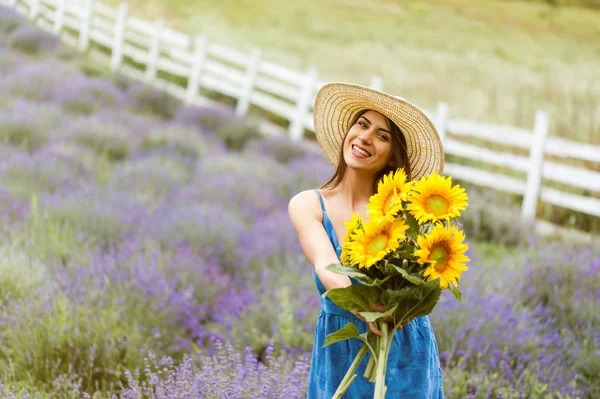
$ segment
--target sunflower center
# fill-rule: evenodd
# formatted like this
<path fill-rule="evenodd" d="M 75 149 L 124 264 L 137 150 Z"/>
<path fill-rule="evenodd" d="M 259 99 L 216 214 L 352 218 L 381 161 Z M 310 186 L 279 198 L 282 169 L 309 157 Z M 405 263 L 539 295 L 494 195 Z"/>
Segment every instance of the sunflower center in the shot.
<path fill-rule="evenodd" d="M 377 253 L 385 248 L 388 242 L 388 236 L 384 234 L 380 234 L 374 237 L 373 237 L 366 248 L 368 253 L 373 256 L 377 254 Z"/>
<path fill-rule="evenodd" d="M 448 251 L 446 247 L 442 245 L 435 247 L 430 253 L 429 257 L 431 261 L 436 261 L 434 266 L 437 271 L 441 271 L 441 270 L 445 269 L 447 261 L 448 261 L 449 255 Z"/>
<path fill-rule="evenodd" d="M 439 195 L 433 195 L 426 199 L 426 206 L 429 212 L 434 214 L 436 216 L 447 213 L 449 209 L 449 204 L 447 200 L 443 197 Z"/>
<path fill-rule="evenodd" d="M 383 213 L 386 214 L 388 213 L 397 202 L 399 200 L 395 194 L 396 193 L 392 192 L 385 202 L 383 208 Z"/>

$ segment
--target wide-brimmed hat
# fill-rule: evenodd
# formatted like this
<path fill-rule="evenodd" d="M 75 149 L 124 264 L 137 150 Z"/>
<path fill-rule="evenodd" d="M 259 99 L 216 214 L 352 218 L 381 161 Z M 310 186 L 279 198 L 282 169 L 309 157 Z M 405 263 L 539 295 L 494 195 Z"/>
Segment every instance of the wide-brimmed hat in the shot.
<path fill-rule="evenodd" d="M 365 110 L 374 110 L 387 117 L 400 128 L 406 140 L 408 157 L 411 170 L 411 179 L 415 180 L 427 175 L 434 171 L 439 174 L 443 174 L 444 160 L 443 146 L 437 131 L 433 123 L 419 108 L 405 100 L 371 88 L 358 85 L 343 83 L 330 83 L 323 86 L 317 94 L 314 105 L 314 127 L 317 141 L 325 154 L 334 167 L 338 166 L 341 145 L 351 123 L 359 112 Z"/>

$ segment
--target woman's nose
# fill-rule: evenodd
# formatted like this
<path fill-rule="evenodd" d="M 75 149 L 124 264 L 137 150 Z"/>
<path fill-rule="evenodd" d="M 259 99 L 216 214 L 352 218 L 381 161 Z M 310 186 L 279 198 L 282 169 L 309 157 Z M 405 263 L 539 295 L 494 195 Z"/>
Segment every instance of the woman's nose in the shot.
<path fill-rule="evenodd" d="M 369 134 L 367 133 L 362 133 L 358 138 L 361 143 L 365 143 L 365 144 L 369 143 L 370 139 Z"/>

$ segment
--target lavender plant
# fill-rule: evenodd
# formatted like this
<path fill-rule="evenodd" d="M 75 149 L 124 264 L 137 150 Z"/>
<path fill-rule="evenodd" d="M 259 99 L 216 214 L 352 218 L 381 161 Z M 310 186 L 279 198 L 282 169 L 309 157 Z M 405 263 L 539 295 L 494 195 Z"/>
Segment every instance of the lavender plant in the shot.
<path fill-rule="evenodd" d="M 60 43 L 58 38 L 39 28 L 26 25 L 18 28 L 11 33 L 8 43 L 10 47 L 26 53 L 33 54 L 44 52 L 53 51 L 57 49 Z"/>
<path fill-rule="evenodd" d="M 153 117 L 157 117 L 167 119 L 171 119 L 176 115 L 177 111 L 181 106 L 180 101 L 169 95 L 164 92 L 147 85 L 141 84 L 136 82 L 131 84 L 126 93 L 130 107 L 134 112 Z"/>
<path fill-rule="evenodd" d="M 37 101 L 47 102 L 52 101 L 57 91 L 71 79 L 78 75 L 76 69 L 69 65 L 52 60 L 48 60 L 44 62 L 32 63 L 27 63 L 14 69 L 11 74 L 5 74 L 0 82 L 0 92 L 5 93 L 10 93 L 12 96 Z"/>
<path fill-rule="evenodd" d="M 135 149 L 138 144 L 138 137 L 129 130 L 128 126 L 117 122 L 110 121 L 99 117 L 92 116 L 70 119 L 69 123 L 65 123 L 63 129 L 59 134 L 66 139 L 93 150 L 99 155 L 106 157 L 110 161 L 120 161 L 124 159 Z"/>
<path fill-rule="evenodd" d="M 307 155 L 308 150 L 306 145 L 301 142 L 293 142 L 289 137 L 283 136 L 270 136 L 265 138 L 249 140 L 245 147 L 245 151 L 257 154 L 271 157 L 281 163 L 286 164 L 296 159 L 302 158 Z"/>
<path fill-rule="evenodd" d="M 236 118 L 232 109 L 222 106 L 186 106 L 179 108 L 174 118 L 177 121 L 195 128 L 201 131 L 210 132 L 214 132 L 229 124 L 231 120 Z"/>
<path fill-rule="evenodd" d="M 0 6 L 0 33 L 2 33 L 1 37 L 6 37 L 26 23 L 26 19 L 19 14 L 15 11 L 7 7 Z"/>
<path fill-rule="evenodd" d="M 122 107 L 125 103 L 125 94 L 114 85 L 108 81 L 102 79 L 79 76 L 78 78 L 70 80 L 55 94 L 53 101 L 60 105 L 65 111 L 80 114 L 90 114 L 102 108 L 115 108 Z"/>
<path fill-rule="evenodd" d="M 263 398 L 283 397 L 292 399 L 305 397 L 308 368 L 307 358 L 301 358 L 293 363 L 284 357 L 274 357 L 269 347 L 264 353 L 265 362 L 260 362 L 252 351 L 236 352 L 231 345 L 216 343 L 217 351 L 213 356 L 204 354 L 200 356 L 200 365 L 196 365 L 190 356 L 185 356 L 182 365 L 177 365 L 170 359 L 157 360 L 154 356 L 148 357 L 143 372 L 139 370 L 132 374 L 128 374 L 128 383 L 118 399 L 132 399 L 141 397 L 150 399 L 203 398 L 222 398 L 241 399 L 258 397 Z"/>
<path fill-rule="evenodd" d="M 29 150 L 36 149 L 45 143 L 51 133 L 56 127 L 60 125 L 62 118 L 62 113 L 61 109 L 53 104 L 43 104 L 22 100 L 17 100 L 6 106 L 6 111 L 0 110 L 0 141 L 9 143 L 16 146 L 23 147 Z"/>
<path fill-rule="evenodd" d="M 115 74 L 109 82 L 83 75 L 77 57 L 61 48 L 32 55 L 7 47 L 9 39 L 25 22 L 15 14 L 0 6 L 0 280 L 0 397 L 30 397 L 161 398 L 238 398 L 305 397 L 309 348 L 320 303 L 309 269 L 287 215 L 287 200 L 298 191 L 317 187 L 329 178 L 333 168 L 320 154 L 283 139 L 255 137 L 255 132 L 228 107 L 182 107 L 178 100 Z M 465 274 L 464 307 L 444 297 L 431 317 L 441 356 L 447 398 L 597 398 L 600 394 L 598 295 L 599 257 L 597 243 L 584 248 L 530 239 L 530 233 L 516 224 L 518 214 L 508 218 L 489 211 L 489 204 L 510 205 L 505 198 L 471 188 L 471 208 L 461 219 L 471 238 L 471 273 Z"/>
<path fill-rule="evenodd" d="M 186 157 L 197 159 L 201 158 L 209 154 L 221 153 L 225 152 L 224 144 L 219 140 L 208 134 L 201 134 L 195 129 L 182 125 L 168 124 L 170 125 L 155 126 L 141 138 L 141 149 L 145 151 L 159 149 L 170 149 L 176 154 Z"/>

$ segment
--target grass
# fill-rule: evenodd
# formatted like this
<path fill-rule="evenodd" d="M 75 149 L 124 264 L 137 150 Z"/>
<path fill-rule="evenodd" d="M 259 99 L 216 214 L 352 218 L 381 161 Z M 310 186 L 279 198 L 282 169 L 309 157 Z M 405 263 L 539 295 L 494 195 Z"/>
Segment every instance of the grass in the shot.
<path fill-rule="evenodd" d="M 600 27 L 600 11 L 580 8 L 570 8 L 521 1 L 445 0 L 415 1 L 403 4 L 390 0 L 338 0 L 326 2 L 315 0 L 284 4 L 275 0 L 248 1 L 236 0 L 211 1 L 207 0 L 184 1 L 134 0 L 129 3 L 134 14 L 149 19 L 164 17 L 170 27 L 192 34 L 204 33 L 212 40 L 248 52 L 254 47 L 261 47 L 265 58 L 299 70 L 315 65 L 324 81 L 341 80 L 368 85 L 374 75 L 383 76 L 385 90 L 406 98 L 425 108 L 433 109 L 439 101 L 449 102 L 451 116 L 532 128 L 536 109 L 547 109 L 551 115 L 551 133 L 583 142 L 600 143 Z M 111 5 L 116 6 L 120 0 L 105 0 Z"/>

